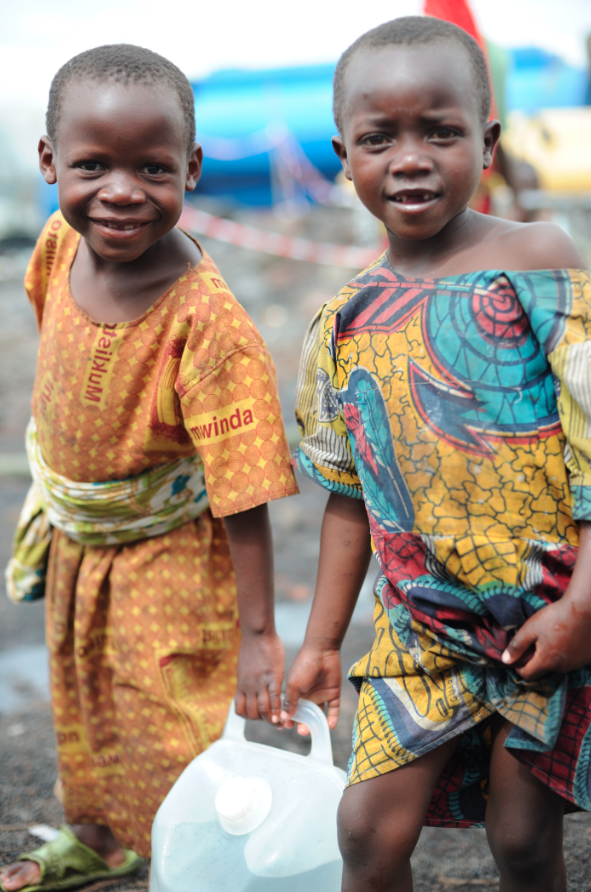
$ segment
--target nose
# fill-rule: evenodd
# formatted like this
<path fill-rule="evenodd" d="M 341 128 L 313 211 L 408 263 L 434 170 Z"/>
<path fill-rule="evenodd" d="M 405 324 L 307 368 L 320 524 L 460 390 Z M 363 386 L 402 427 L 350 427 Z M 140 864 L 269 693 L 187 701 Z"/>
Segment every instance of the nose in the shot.
<path fill-rule="evenodd" d="M 392 160 L 390 166 L 390 171 L 393 176 L 397 178 L 424 176 L 433 172 L 434 168 L 434 162 L 426 150 L 426 145 L 422 141 L 406 140 L 402 144 L 398 146 L 398 150 Z"/>
<path fill-rule="evenodd" d="M 144 190 L 138 184 L 133 176 L 123 171 L 113 171 L 102 185 L 97 197 L 101 201 L 118 206 L 138 205 L 146 202 L 146 196 Z"/>

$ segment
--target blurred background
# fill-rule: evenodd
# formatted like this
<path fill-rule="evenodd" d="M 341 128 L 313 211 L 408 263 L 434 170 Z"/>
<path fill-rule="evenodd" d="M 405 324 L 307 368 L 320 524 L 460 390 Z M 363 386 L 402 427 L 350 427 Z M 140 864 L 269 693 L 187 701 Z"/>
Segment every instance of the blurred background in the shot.
<path fill-rule="evenodd" d="M 29 483 L 23 441 L 36 362 L 37 330 L 21 284 L 31 248 L 47 216 L 57 207 L 57 189 L 44 184 L 37 167 L 37 142 L 44 129 L 44 114 L 50 82 L 57 69 L 79 51 L 106 43 L 128 42 L 144 45 L 170 58 L 187 74 L 194 86 L 198 136 L 205 153 L 203 179 L 189 199 L 183 221 L 213 257 L 230 286 L 262 332 L 276 361 L 282 404 L 292 446 L 298 443 L 293 411 L 298 360 L 305 329 L 318 308 L 382 250 L 385 235 L 341 176 L 329 140 L 336 130 L 331 111 L 332 74 L 340 53 L 364 31 L 399 15 L 426 13 L 460 23 L 481 42 L 489 62 L 497 115 L 504 125 L 501 147 L 473 202 L 477 210 L 516 220 L 552 219 L 569 233 L 591 265 L 591 3 L 587 0 L 460 0 L 370 0 L 355 5 L 313 0 L 279 4 L 274 0 L 233 0 L 199 5 L 181 0 L 103 0 L 97 5 L 72 0 L 4 0 L 0 5 L 0 482 L 0 566 L 8 559 L 14 527 Z M 50 794 L 56 774 L 49 707 L 42 602 L 14 606 L 0 595 L 0 762 L 7 768 L 0 780 L 0 862 L 27 847 L 26 830 L 35 820 L 60 824 L 59 806 Z M 291 661 L 303 637 L 316 574 L 320 525 L 326 496 L 320 488 L 301 480 L 302 496 L 272 504 L 276 557 L 277 622 Z M 457 888 L 496 884 L 496 871 L 481 831 L 425 831 L 415 857 L 416 890 Z M 568 818 L 566 834 L 570 890 L 590 890 L 589 822 L 585 814 Z M 370 570 L 344 649 L 344 669 L 369 649 L 373 637 L 371 588 L 376 566 Z M 346 765 L 356 700 L 352 687 L 344 682 L 342 718 L 333 739 L 337 764 Z M 259 724 L 250 735 L 267 741 L 273 733 Z M 294 749 L 303 745 L 293 735 L 282 743 Z"/>
<path fill-rule="evenodd" d="M 348 241 L 372 247 L 376 229 L 356 213 L 355 197 L 338 183 L 339 163 L 329 144 L 335 129 L 331 111 L 331 80 L 338 55 L 363 31 L 398 15 L 427 13 L 455 21 L 478 35 L 489 59 L 498 115 L 505 130 L 495 173 L 483 186 L 478 208 L 505 216 L 532 218 L 533 214 L 551 215 L 585 241 L 590 237 L 584 222 L 591 191 L 591 4 L 586 0 L 478 0 L 450 0 L 376 0 L 343 8 L 323 0 L 301 0 L 296 6 L 261 0 L 196 5 L 177 0 L 161 4 L 153 0 L 103 0 L 99 7 L 70 0 L 9 2 L 5 1 L 0 12 L 0 144 L 3 160 L 0 170 L 0 249 L 5 257 L 3 276 L 10 274 L 10 257 L 36 235 L 48 214 L 57 207 L 57 188 L 44 186 L 37 169 L 36 144 L 44 128 L 44 113 L 50 81 L 56 70 L 74 54 L 101 43 L 130 42 L 146 45 L 176 62 L 194 84 L 198 133 L 205 152 L 204 174 L 192 200 L 202 209 L 218 215 L 270 225 L 264 213 L 299 219 L 298 232 L 308 227 L 300 221 L 320 207 L 350 208 Z"/>

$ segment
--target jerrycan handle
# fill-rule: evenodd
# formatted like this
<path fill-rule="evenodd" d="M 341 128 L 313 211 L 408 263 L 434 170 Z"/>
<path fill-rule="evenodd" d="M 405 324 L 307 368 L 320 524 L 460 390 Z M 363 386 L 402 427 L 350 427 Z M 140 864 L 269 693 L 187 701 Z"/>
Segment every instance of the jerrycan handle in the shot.
<path fill-rule="evenodd" d="M 304 724 L 309 728 L 311 735 L 311 750 L 308 758 L 312 761 L 318 762 L 328 766 L 333 766 L 332 748 L 329 729 L 325 715 L 317 705 L 305 699 L 301 699 L 292 720 Z M 244 742 L 245 720 L 236 714 L 234 701 L 232 701 L 222 737 L 225 740 Z"/>

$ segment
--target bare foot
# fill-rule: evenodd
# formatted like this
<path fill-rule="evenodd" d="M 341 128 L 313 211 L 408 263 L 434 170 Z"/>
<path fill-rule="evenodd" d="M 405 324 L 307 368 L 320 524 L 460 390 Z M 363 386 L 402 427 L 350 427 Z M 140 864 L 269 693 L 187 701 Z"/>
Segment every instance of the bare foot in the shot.
<path fill-rule="evenodd" d="M 36 862 L 26 861 L 20 861 L 9 865 L 0 872 L 0 881 L 7 892 L 13 892 L 13 890 L 19 890 L 24 887 L 40 883 L 41 873 L 40 867 Z"/>
<path fill-rule="evenodd" d="M 80 841 L 93 850 L 111 867 L 121 866 L 125 859 L 124 849 L 119 844 L 108 827 L 91 824 L 92 825 L 75 825 L 71 828 Z M 36 862 L 28 861 L 20 861 L 9 865 L 0 872 L 0 881 L 7 892 L 15 892 L 27 886 L 38 884 L 41 878 L 41 868 Z"/>

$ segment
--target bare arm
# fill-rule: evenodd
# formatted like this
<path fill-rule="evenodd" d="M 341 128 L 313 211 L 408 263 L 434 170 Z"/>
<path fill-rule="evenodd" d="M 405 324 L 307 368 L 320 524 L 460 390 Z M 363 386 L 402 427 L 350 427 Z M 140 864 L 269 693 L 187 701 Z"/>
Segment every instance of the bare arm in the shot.
<path fill-rule="evenodd" d="M 238 662 L 238 683 L 235 701 L 237 714 L 252 719 L 265 718 L 278 723 L 281 704 L 280 695 L 284 672 L 284 650 L 274 626 L 274 580 L 272 535 L 267 504 L 224 518 L 236 577 L 239 613 L 242 638 Z"/>
<path fill-rule="evenodd" d="M 321 548 L 315 596 L 304 643 L 288 675 L 282 720 L 289 723 L 301 695 L 320 704 L 328 703 L 328 721 L 331 728 L 336 727 L 339 712 L 341 680 L 340 649 L 365 577 L 371 555 L 371 546 L 368 520 L 364 502 L 331 493 L 325 511 L 321 535 Z M 303 725 L 300 730 L 307 733 Z"/>
<path fill-rule="evenodd" d="M 577 669 L 591 662 L 591 522 L 581 522 L 579 550 L 571 580 L 563 597 L 555 603 L 547 606 L 528 619 L 515 635 L 503 655 L 503 662 L 509 665 L 515 664 L 519 674 L 528 681 L 552 671 L 565 672 Z"/>

